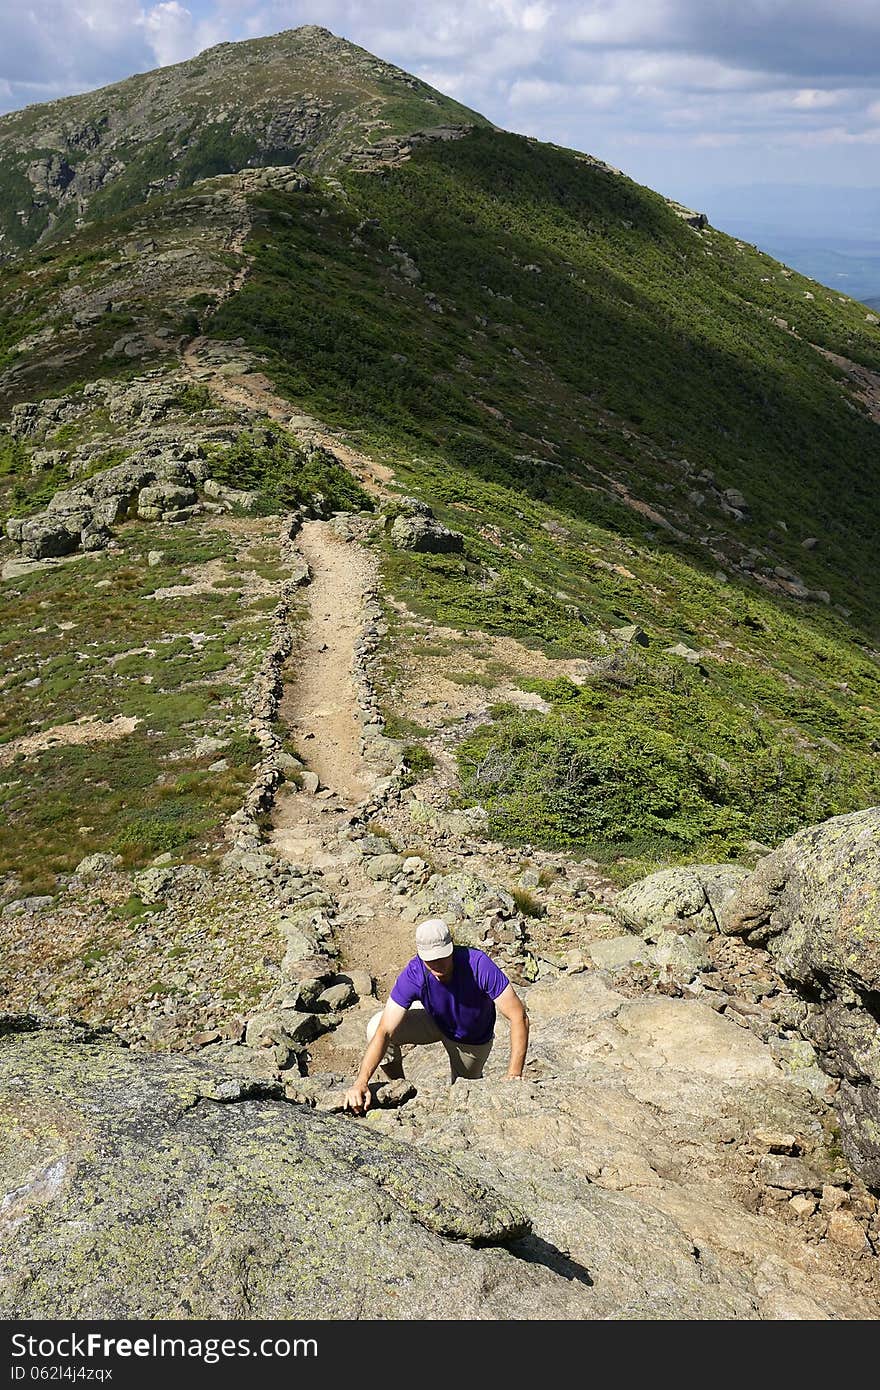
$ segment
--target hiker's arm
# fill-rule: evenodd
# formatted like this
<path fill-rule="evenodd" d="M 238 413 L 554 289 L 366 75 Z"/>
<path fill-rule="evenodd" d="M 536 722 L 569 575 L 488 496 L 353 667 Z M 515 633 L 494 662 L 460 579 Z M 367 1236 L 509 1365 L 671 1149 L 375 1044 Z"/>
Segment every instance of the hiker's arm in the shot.
<path fill-rule="evenodd" d="M 529 1031 L 528 1016 L 522 1001 L 509 983 L 495 1001 L 497 1007 L 510 1024 L 510 1058 L 507 1075 L 508 1079 L 520 1079 L 522 1075 L 528 1045 Z"/>
<path fill-rule="evenodd" d="M 371 1104 L 371 1094 L 369 1088 L 369 1082 L 382 1060 L 390 1038 L 406 1014 L 406 1010 L 390 998 L 386 1003 L 381 1019 L 375 1033 L 366 1050 L 355 1082 L 346 1093 L 345 1106 L 356 1113 L 363 1113 Z"/>

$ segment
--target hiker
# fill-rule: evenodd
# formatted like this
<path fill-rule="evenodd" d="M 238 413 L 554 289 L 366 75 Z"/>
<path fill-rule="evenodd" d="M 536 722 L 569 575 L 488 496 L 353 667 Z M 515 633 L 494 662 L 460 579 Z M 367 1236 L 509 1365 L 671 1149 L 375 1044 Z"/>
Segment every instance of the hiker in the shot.
<path fill-rule="evenodd" d="M 445 921 L 430 918 L 415 930 L 417 954 L 399 974 L 385 1008 L 371 1018 L 367 1028 L 368 1045 L 357 1078 L 345 1096 L 345 1108 L 362 1115 L 371 1104 L 370 1080 L 380 1063 L 386 1080 L 404 1078 L 400 1045 L 442 1043 L 448 1054 L 452 1079 L 480 1079 L 493 1045 L 497 1006 L 510 1025 L 510 1058 L 506 1079 L 521 1081 L 528 1043 L 529 1027 L 527 1012 L 504 972 L 480 949 L 455 946 Z"/>

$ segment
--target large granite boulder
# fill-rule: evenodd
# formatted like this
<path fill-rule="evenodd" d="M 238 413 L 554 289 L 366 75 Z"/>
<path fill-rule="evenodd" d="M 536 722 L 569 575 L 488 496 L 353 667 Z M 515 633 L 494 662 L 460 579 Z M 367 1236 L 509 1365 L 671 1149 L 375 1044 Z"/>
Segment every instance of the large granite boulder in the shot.
<path fill-rule="evenodd" d="M 196 493 L 192 488 L 172 482 L 157 482 L 157 484 L 142 488 L 138 496 L 138 517 L 145 520 L 159 520 L 168 512 L 190 507 L 196 502 Z"/>
<path fill-rule="evenodd" d="M 8 537 L 19 545 L 22 555 L 30 559 L 54 558 L 72 553 L 79 546 L 84 518 L 43 515 L 23 520 L 17 518 L 8 520 L 6 529 Z"/>
<path fill-rule="evenodd" d="M 521 1213 L 446 1157 L 381 1136 L 353 1117 L 325 1115 L 284 1100 L 280 1086 L 242 1079 L 180 1056 L 136 1054 L 106 1032 L 0 1015 L 0 1177 L 6 1197 L 0 1208 L 0 1315 L 4 1318 L 402 1318 L 570 1316 L 564 1280 L 491 1247 L 523 1238 L 529 1225 Z"/>
<path fill-rule="evenodd" d="M 399 549 L 424 553 L 461 553 L 464 549 L 464 538 L 462 534 L 448 528 L 436 519 L 431 508 L 419 499 L 406 497 L 398 500 L 397 506 L 403 509 L 402 514 L 395 516 L 390 532 L 392 543 Z"/>
<path fill-rule="evenodd" d="M 130 503 L 141 489 L 154 480 L 156 473 L 154 465 L 124 463 L 114 466 L 89 479 L 88 487 L 96 501 L 118 497 Z"/>
<path fill-rule="evenodd" d="M 880 1186 L 880 808 L 870 808 L 800 831 L 764 859 L 722 910 L 722 930 L 768 948 L 780 973 L 798 988 L 808 1002 L 807 1018 L 801 1029 L 817 1049 L 823 1070 L 842 1079 L 836 1100 L 844 1152 L 863 1180 Z"/>
<path fill-rule="evenodd" d="M 658 871 L 631 885 L 618 896 L 615 903 L 615 912 L 623 924 L 637 931 L 650 940 L 656 940 L 663 931 L 716 933 L 719 928 L 719 914 L 725 902 L 748 875 L 748 870 L 737 864 L 715 864 L 672 868 Z"/>

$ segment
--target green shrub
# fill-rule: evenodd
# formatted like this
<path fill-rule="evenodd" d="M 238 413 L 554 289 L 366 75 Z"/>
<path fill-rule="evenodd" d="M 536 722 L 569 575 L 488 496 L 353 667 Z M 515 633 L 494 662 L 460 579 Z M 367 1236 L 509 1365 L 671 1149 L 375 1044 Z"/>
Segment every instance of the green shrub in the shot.
<path fill-rule="evenodd" d="M 215 450 L 211 457 L 212 474 L 218 481 L 236 489 L 257 492 L 259 500 L 258 510 L 266 514 L 303 508 L 313 515 L 325 517 L 338 510 L 372 510 L 372 502 L 354 478 L 326 450 L 303 451 L 289 433 L 276 423 L 268 423 L 265 427 L 240 434 L 233 444 Z"/>
<path fill-rule="evenodd" d="M 433 769 L 436 764 L 436 760 L 433 754 L 421 744 L 407 744 L 402 751 L 402 755 L 407 767 L 407 773 L 404 778 L 403 785 L 407 786 L 412 785 L 423 775 Z"/>
<path fill-rule="evenodd" d="M 130 850 L 142 854 L 146 852 L 158 853 L 176 849 L 186 844 L 198 835 L 198 827 L 190 822 L 170 820 L 159 814 L 152 815 L 146 814 L 131 820 L 114 837 L 112 844 L 115 851 L 121 853 Z"/>
<path fill-rule="evenodd" d="M 533 918 L 543 918 L 546 914 L 546 907 L 535 894 L 524 888 L 514 888 L 512 895 L 517 909 L 522 915 Z"/>
<path fill-rule="evenodd" d="M 599 706 L 589 686 L 574 698 L 567 684 L 545 682 L 542 693 L 559 697 L 547 716 L 496 706 L 493 722 L 477 730 L 458 750 L 464 800 L 487 806 L 492 833 L 507 840 L 584 848 L 599 843 L 617 845 L 622 852 L 635 846 L 731 854 L 750 838 L 774 842 L 801 826 L 866 803 L 880 788 L 867 751 L 849 762 L 817 753 L 747 712 L 717 700 L 700 709 L 690 697 L 667 690 L 644 673 L 636 686 L 620 688 L 613 699 Z"/>

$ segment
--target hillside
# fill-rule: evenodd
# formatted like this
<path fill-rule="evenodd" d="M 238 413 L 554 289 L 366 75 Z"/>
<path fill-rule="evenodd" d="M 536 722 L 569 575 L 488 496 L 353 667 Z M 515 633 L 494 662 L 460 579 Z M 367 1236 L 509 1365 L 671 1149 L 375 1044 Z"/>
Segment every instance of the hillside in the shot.
<path fill-rule="evenodd" d="M 171 192 L 161 180 L 146 203 L 90 201 L 82 229 L 60 240 L 62 217 L 40 250 L 12 260 L 3 277 L 0 396 L 8 413 L 18 402 L 73 393 L 64 419 L 9 438 L 4 453 L 9 512 L 19 516 L 42 507 L 71 471 L 69 441 L 83 448 L 78 473 L 126 456 L 124 429 L 77 405 L 84 384 L 153 370 L 174 376 L 187 340 L 199 332 L 257 359 L 277 393 L 392 469 L 399 490 L 418 494 L 467 538 L 462 556 L 401 553 L 380 536 L 387 593 L 452 627 L 509 636 L 591 664 L 588 680 L 536 692 L 552 706 L 549 718 L 502 710 L 460 750 L 464 796 L 488 805 L 498 834 L 650 859 L 668 853 L 739 853 L 747 840 L 772 841 L 803 823 L 877 800 L 876 414 L 880 332 L 865 308 L 804 280 L 591 159 L 475 124 L 448 138 L 383 146 L 381 159 L 349 158 L 369 131 L 388 133 L 416 99 L 433 108 L 435 94 L 322 31 L 304 30 L 219 50 L 111 89 L 114 139 L 131 130 L 161 164 L 150 113 L 197 121 L 234 64 L 246 123 L 252 88 L 277 111 L 270 80 L 293 95 L 321 79 L 338 115 L 296 165 L 250 170 Z M 76 110 L 109 98 L 105 92 L 6 118 L 23 158 L 33 156 L 53 120 L 67 130 Z M 354 74 L 370 75 L 368 104 L 352 106 Z M 179 97 L 171 106 L 158 95 L 169 82 Z"/>
<path fill-rule="evenodd" d="M 528 1080 L 504 1124 L 500 1073 L 454 1099 L 428 1064 L 360 1123 L 388 1136 L 358 1190 L 363 1213 L 382 1211 L 396 1144 L 431 1151 L 433 1114 L 452 1177 L 495 1192 L 490 1249 L 461 1261 L 447 1241 L 471 1239 L 472 1210 L 432 1217 L 416 1201 L 422 1158 L 404 1167 L 395 1232 L 473 1286 L 514 1269 L 518 1306 L 572 1317 L 657 1316 L 668 1285 L 677 1317 L 860 1316 L 880 1240 L 869 1096 L 876 1094 L 871 932 L 847 955 L 848 893 L 865 843 L 880 803 L 879 494 L 880 326 L 869 308 L 810 281 L 590 156 L 513 135 L 325 30 L 308 28 L 208 51 L 190 62 L 0 119 L 3 239 L 0 243 L 0 637 L 4 702 L 0 720 L 0 1038 L 13 1086 L 22 1058 L 35 1094 L 86 1056 L 113 1112 L 121 1086 L 173 1124 L 178 1082 L 199 1108 L 186 1122 L 192 1172 L 230 1135 L 258 1156 L 261 1133 L 346 1182 L 363 1157 L 337 1095 L 362 1050 L 364 1024 L 411 951 L 412 923 L 439 912 L 462 942 L 487 948 L 531 1001 L 536 1033 Z M 174 1299 L 150 1245 L 148 1291 L 127 1281 L 128 1255 L 95 1217 L 108 1271 L 101 1307 L 32 1282 L 53 1223 L 79 1208 L 73 1186 L 41 1225 L 39 1172 L 60 1153 L 51 1120 L 7 1164 L 29 1222 L 6 1266 L 8 1315 L 167 1316 Z M 792 965 L 750 929 L 748 884 L 777 893 L 776 864 L 822 918 L 842 922 L 839 960 Z M 204 1268 L 256 1270 L 260 1309 L 319 1311 L 313 1288 L 263 1282 L 301 1238 L 271 1221 L 263 1229 L 267 1264 L 219 1228 Z M 330 1182 L 322 1198 L 342 1317 L 363 1305 L 363 1271 L 345 1250 Z M 832 816 L 833 875 L 801 889 L 797 835 Z M 178 1315 L 243 1307 L 240 1290 L 192 1269 Z M 402 1297 L 400 1316 L 438 1316 L 429 1280 Z M 644 874 L 663 869 L 654 916 L 632 916 Z M 122 1140 L 119 1165 L 147 1163 L 148 1191 L 166 1191 L 166 1174 Z M 228 1190 L 232 1211 L 250 1212 L 248 1157 Z M 364 1251 L 378 1260 L 384 1239 L 364 1215 Z M 112 1193 L 123 1229 L 132 1211 L 128 1182 Z M 722 908 L 738 892 L 746 905 L 729 929 Z M 839 975 L 846 1027 L 827 998 Z M 105 1140 L 86 1125 L 83 1154 Z M 309 1207 L 287 1194 L 294 1225 Z"/>

